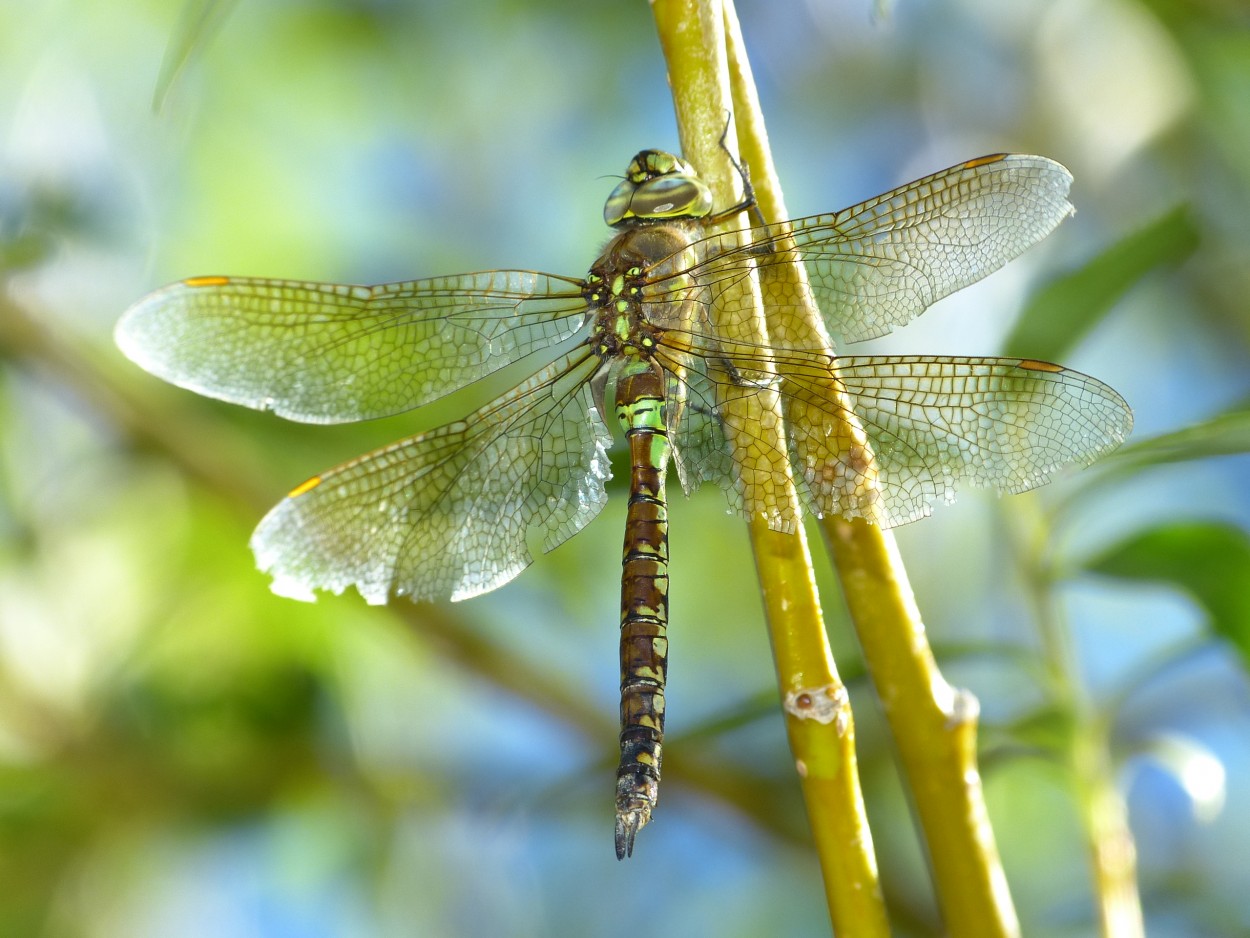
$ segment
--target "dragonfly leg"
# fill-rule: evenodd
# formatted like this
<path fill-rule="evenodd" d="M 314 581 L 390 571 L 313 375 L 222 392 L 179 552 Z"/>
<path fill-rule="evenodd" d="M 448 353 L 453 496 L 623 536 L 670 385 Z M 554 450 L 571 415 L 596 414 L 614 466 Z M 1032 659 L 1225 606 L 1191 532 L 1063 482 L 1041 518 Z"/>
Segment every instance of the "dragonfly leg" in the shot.
<path fill-rule="evenodd" d="M 742 212 L 750 212 L 755 218 L 755 223 L 762 225 L 767 223 L 760 211 L 748 171 L 735 155 L 726 143 L 733 120 L 731 114 L 727 114 L 726 124 L 719 140 L 719 145 L 725 152 L 740 177 L 743 188 L 743 195 L 740 201 L 727 209 L 706 218 L 706 225 L 714 225 L 734 217 Z"/>
<path fill-rule="evenodd" d="M 630 492 L 623 555 L 621 618 L 621 710 L 620 759 L 617 776 L 615 847 L 619 860 L 631 855 L 636 834 L 649 820 L 658 796 L 664 716 L 664 690 L 667 661 L 667 510 L 665 498 L 665 478 L 669 455 L 663 378 L 654 364 L 640 360 L 629 363 L 617 386 L 616 409 L 629 446 L 631 462 Z"/>

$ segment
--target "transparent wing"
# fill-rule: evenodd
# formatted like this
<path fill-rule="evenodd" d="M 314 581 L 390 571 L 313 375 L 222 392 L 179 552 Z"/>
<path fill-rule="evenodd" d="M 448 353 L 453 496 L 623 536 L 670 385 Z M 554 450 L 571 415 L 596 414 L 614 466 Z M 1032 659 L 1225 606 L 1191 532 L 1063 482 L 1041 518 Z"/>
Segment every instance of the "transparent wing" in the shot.
<path fill-rule="evenodd" d="M 811 512 L 864 518 L 890 527 L 926 516 L 938 501 L 951 501 L 960 482 L 1011 493 L 1039 486 L 1066 465 L 1087 464 L 1118 446 L 1132 429 L 1132 411 L 1116 391 L 1091 377 L 1044 362 L 1020 359 L 909 357 L 838 357 L 834 381 L 827 358 L 783 353 L 777 355 L 778 381 L 752 384 L 733 371 L 689 354 L 688 402 L 682 424 L 673 435 L 687 493 L 703 481 L 714 481 L 729 493 L 731 506 L 742 512 L 742 481 L 729 449 L 721 417 L 725 403 L 775 388 L 781 397 L 790 466 L 804 502 Z M 865 433 L 872 457 L 847 436 L 843 401 Z M 765 504 L 769 518 L 785 519 L 785 505 Z M 735 351 L 733 360 L 750 364 L 750 357 Z M 760 434 L 759 446 L 771 446 L 767 434 Z M 770 491 L 754 479 L 754 491 Z"/>
<path fill-rule="evenodd" d="M 548 551 L 576 533 L 600 511 L 606 500 L 604 482 L 611 476 L 606 451 L 611 438 L 594 404 L 588 380 L 600 363 L 581 349 L 553 363 L 510 392 L 466 418 L 378 450 L 334 468 L 298 487 L 262 520 L 250 541 L 260 568 L 273 574 L 276 593 L 311 600 L 314 588 L 340 592 L 353 585 L 369 603 L 385 603 L 391 594 L 421 599 L 464 599 L 493 589 L 511 580 L 531 562 L 530 537 L 539 536 Z"/>
<path fill-rule="evenodd" d="M 574 334 L 584 323 L 585 306 L 579 281 L 528 271 L 494 271 L 373 286 L 354 286 L 265 279 L 202 277 L 181 281 L 150 294 L 129 309 L 118 323 L 115 340 L 125 354 L 146 370 L 174 384 L 211 396 L 305 422 L 332 423 L 384 416 L 413 408 L 457 389 L 530 353 Z"/>
<path fill-rule="evenodd" d="M 889 527 L 927 516 L 938 501 L 951 502 L 961 481 L 1013 494 L 1044 484 L 1057 472 L 1068 465 L 1086 465 L 1117 447 L 1132 430 L 1132 412 L 1119 393 L 1095 378 L 1045 362 L 1023 359 L 906 357 L 847 357 L 837 359 L 837 373 L 849 400 L 850 408 L 865 431 L 874 458 L 878 498 L 861 499 L 848 483 L 860 476 L 865 453 L 831 453 L 821 425 L 806 419 L 820 389 L 808 383 L 791 396 L 792 425 L 800 429 L 789 439 L 796 469 L 813 510 L 863 516 Z"/>
<path fill-rule="evenodd" d="M 731 423 L 729 403 L 772 392 L 778 383 L 750 380 L 725 359 L 677 350 L 662 345 L 657 356 L 671 383 L 681 383 L 684 405 L 668 428 L 674 463 L 683 490 L 689 496 L 705 481 L 718 485 L 726 494 L 731 510 L 747 519 L 761 515 L 773 529 L 792 531 L 802 518 L 785 494 L 785 476 L 775 477 L 773 468 L 786 462 L 788 455 L 773 444 L 784 437 L 760 432 L 760 416 L 753 414 L 738 422 L 736 432 Z M 734 436 L 747 446 L 742 460 L 736 459 L 729 437 Z M 739 364 L 754 364 L 747 355 L 736 356 Z"/>
<path fill-rule="evenodd" d="M 695 299 L 707 306 L 720 305 L 722 315 L 734 315 L 720 300 L 725 288 L 737 282 L 754 264 L 762 267 L 799 260 L 805 265 L 811 291 L 830 332 L 850 343 L 873 338 L 911 321 L 937 300 L 990 274 L 1048 234 L 1073 210 L 1066 198 L 1072 178 L 1064 166 L 1040 156 L 996 154 L 960 164 L 839 212 L 749 229 L 745 246 L 735 244 L 741 233 L 714 236 L 696 244 L 700 262 L 656 287 L 654 300 L 661 309 L 674 298 Z M 763 282 L 763 299 L 767 309 L 785 308 L 798 302 L 789 285 Z M 792 250 L 782 250 L 788 231 L 793 236 Z"/>
<path fill-rule="evenodd" d="M 709 362 L 698 357 L 662 345 L 657 359 L 665 369 L 670 389 L 676 389 L 683 402 L 675 417 L 671 405 L 669 431 L 672 459 L 685 495 L 691 495 L 705 482 L 715 483 L 725 490 L 732 507 L 740 511 L 742 501 L 732 452 L 727 440 L 722 417 L 722 405 L 718 400 L 714 381 L 708 376 Z"/>

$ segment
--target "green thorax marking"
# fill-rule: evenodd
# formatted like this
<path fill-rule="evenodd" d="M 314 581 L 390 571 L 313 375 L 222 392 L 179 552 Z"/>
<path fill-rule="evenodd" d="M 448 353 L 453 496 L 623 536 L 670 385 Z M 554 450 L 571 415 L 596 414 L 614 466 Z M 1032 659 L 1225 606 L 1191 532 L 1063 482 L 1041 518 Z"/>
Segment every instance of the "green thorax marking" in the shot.
<path fill-rule="evenodd" d="M 588 342 L 605 362 L 620 359 L 649 359 L 655 349 L 660 329 L 647 321 L 642 299 L 645 270 L 614 251 L 620 242 L 631 240 L 628 233 L 615 239 L 586 280 L 584 294 L 588 304 L 596 314 L 596 320 Z"/>

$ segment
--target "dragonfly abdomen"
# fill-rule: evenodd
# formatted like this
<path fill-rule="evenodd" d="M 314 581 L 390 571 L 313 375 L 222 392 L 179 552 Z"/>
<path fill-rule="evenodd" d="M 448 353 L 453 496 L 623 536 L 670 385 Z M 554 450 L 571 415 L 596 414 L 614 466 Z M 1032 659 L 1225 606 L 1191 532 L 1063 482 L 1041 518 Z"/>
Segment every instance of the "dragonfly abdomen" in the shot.
<path fill-rule="evenodd" d="M 667 663 L 668 575 L 667 515 L 665 481 L 669 450 L 663 379 L 656 364 L 637 357 L 625 362 L 617 383 L 616 412 L 630 451 L 630 490 L 622 564 L 621 633 L 621 726 L 616 809 L 616 850 L 619 859 L 631 854 L 635 834 L 648 822 L 658 795 L 664 715 L 664 687 Z"/>

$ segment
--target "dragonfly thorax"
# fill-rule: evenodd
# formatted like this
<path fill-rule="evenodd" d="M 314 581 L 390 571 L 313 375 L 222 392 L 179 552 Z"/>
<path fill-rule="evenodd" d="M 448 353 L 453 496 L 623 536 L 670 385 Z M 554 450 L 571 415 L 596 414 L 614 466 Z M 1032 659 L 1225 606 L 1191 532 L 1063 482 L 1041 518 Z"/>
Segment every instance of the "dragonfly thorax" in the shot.
<path fill-rule="evenodd" d="M 586 282 L 591 289 L 588 297 L 595 317 L 588 342 L 601 360 L 610 361 L 624 357 L 648 358 L 653 354 L 661 330 L 647 320 L 641 299 L 642 291 L 642 268 L 631 268 L 626 272 L 617 274 L 606 282 L 593 273 Z"/>
<path fill-rule="evenodd" d="M 627 229 L 611 240 L 586 277 L 583 292 L 594 322 L 588 342 L 601 359 L 610 360 L 624 356 L 650 358 L 665 329 L 678 325 L 677 305 L 670 297 L 660 298 L 652 284 L 658 280 L 667 285 L 660 290 L 672 290 L 671 275 L 687 266 L 692 261 L 690 248 L 699 226 L 696 219 L 672 220 L 668 224 Z"/>

